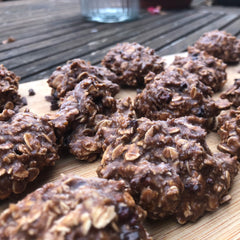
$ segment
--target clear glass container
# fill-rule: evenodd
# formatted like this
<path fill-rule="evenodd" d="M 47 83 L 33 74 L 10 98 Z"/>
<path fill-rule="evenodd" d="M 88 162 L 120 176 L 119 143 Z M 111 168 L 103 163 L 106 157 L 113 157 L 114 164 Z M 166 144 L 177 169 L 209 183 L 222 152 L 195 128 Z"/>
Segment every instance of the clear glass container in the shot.
<path fill-rule="evenodd" d="M 134 19 L 138 17 L 139 13 L 139 0 L 80 0 L 81 11 L 82 15 L 88 19 L 88 20 L 93 21 L 109 23 L 117 22 L 121 22 Z"/>

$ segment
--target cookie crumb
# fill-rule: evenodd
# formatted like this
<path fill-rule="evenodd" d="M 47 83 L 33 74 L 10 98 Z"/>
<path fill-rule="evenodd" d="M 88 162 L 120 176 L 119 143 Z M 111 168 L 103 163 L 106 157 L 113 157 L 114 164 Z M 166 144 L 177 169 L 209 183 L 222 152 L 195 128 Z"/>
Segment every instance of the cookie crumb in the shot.
<path fill-rule="evenodd" d="M 29 89 L 28 92 L 29 92 L 29 96 L 34 96 L 36 94 L 34 90 L 33 89 Z"/>
<path fill-rule="evenodd" d="M 59 106 L 58 101 L 55 97 L 51 96 L 45 96 L 46 101 L 50 102 L 51 106 L 50 104 L 50 109 L 53 111 L 57 110 L 58 108 L 59 110 Z"/>
<path fill-rule="evenodd" d="M 12 37 L 10 37 L 7 39 L 2 41 L 2 43 L 3 45 L 17 41 L 16 40 L 16 39 Z"/>
<path fill-rule="evenodd" d="M 24 106 L 28 105 L 26 97 L 22 97 L 21 100 L 22 102 L 22 106 Z"/>

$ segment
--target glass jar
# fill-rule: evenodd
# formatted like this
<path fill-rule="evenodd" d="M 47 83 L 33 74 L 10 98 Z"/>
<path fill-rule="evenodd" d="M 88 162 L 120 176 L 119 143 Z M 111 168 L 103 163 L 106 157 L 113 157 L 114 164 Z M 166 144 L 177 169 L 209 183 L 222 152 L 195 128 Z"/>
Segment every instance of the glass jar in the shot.
<path fill-rule="evenodd" d="M 81 12 L 84 17 L 91 21 L 103 22 L 106 23 L 121 22 L 134 19 L 138 17 L 139 13 L 139 0 L 80 0 Z"/>

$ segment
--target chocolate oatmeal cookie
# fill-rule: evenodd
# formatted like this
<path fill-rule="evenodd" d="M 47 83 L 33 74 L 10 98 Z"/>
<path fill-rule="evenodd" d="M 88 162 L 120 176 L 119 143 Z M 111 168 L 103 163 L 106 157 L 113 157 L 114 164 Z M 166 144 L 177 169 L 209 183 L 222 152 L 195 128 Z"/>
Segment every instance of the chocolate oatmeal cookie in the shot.
<path fill-rule="evenodd" d="M 218 148 L 220 151 L 228 153 L 234 156 L 237 156 L 239 160 L 240 158 L 240 108 L 234 110 L 225 111 L 219 116 L 218 121 L 218 126 L 219 128 L 218 133 L 220 137 L 221 141 L 219 145 L 218 144 Z"/>
<path fill-rule="evenodd" d="M 49 120 L 50 119 L 53 124 L 60 145 L 64 145 L 77 159 L 91 162 L 97 159 L 102 154 L 102 146 L 101 139 L 97 136 L 95 136 L 98 123 L 102 120 L 108 118 L 113 114 L 124 114 L 128 114 L 127 111 L 133 111 L 132 103 L 128 102 L 131 99 L 124 101 L 118 101 L 112 97 L 111 89 L 112 83 L 109 81 L 98 81 L 98 79 L 94 77 L 89 77 L 76 85 L 75 89 L 67 93 L 66 97 L 64 98 L 59 111 L 52 115 L 46 115 L 45 118 Z"/>
<path fill-rule="evenodd" d="M 191 73 L 197 74 L 199 78 L 199 81 L 203 82 L 206 86 L 208 86 L 215 92 L 221 90 L 227 79 L 226 68 L 226 66 L 221 59 L 218 59 L 210 55 L 205 52 L 189 46 L 188 50 L 189 54 L 188 57 L 181 57 L 177 56 L 172 64 L 185 69 Z"/>
<path fill-rule="evenodd" d="M 93 123 L 97 114 L 108 114 L 116 111 L 116 100 L 112 96 L 111 87 L 115 85 L 109 81 L 101 81 L 94 77 L 90 76 L 79 83 L 76 86 L 72 91 L 68 92 L 63 100 L 59 110 L 54 114 L 52 122 L 59 136 L 63 136 L 66 132 L 70 132 L 78 126 L 78 124 Z"/>
<path fill-rule="evenodd" d="M 202 119 L 193 116 L 163 121 L 153 121 L 143 118 L 131 121 L 122 119 L 112 123 L 113 126 L 117 125 L 118 127 L 114 134 L 106 137 L 107 140 L 115 136 L 115 141 L 108 145 L 102 159 L 101 164 L 97 171 L 99 177 L 118 180 L 124 180 L 131 190 L 131 194 L 135 199 L 136 203 L 148 212 L 148 217 L 154 219 L 158 219 L 169 216 L 174 216 L 180 224 L 186 223 L 188 221 L 195 221 L 207 211 L 214 211 L 223 203 L 228 201 L 232 198 L 228 193 L 234 178 L 238 171 L 238 164 L 237 160 L 224 153 L 212 154 L 205 143 L 206 131 L 199 126 L 203 124 Z"/>
<path fill-rule="evenodd" d="M 240 40 L 238 39 L 234 36 L 229 33 L 224 32 L 226 31 L 213 30 L 215 31 L 208 32 L 203 34 L 200 38 L 195 44 L 194 46 L 198 49 L 205 51 L 217 58 L 222 59 L 224 62 L 229 63 L 235 63 L 239 62 L 240 58 Z"/>
<path fill-rule="evenodd" d="M 81 178 L 77 176 L 66 176 L 59 180 L 45 185 L 41 188 L 30 194 L 17 204 L 13 204 L 0 215 L 0 238 L 12 240 L 16 239 L 21 240 L 25 240 L 36 239 L 41 240 L 45 239 L 52 240 L 76 239 L 87 240 L 124 240 L 128 239 L 145 240 L 151 240 L 151 239 L 141 223 L 147 214 L 140 207 L 136 205 L 122 181 L 105 180 L 96 178 L 88 179 Z"/>
<path fill-rule="evenodd" d="M 144 78 L 150 71 L 156 73 L 156 74 L 162 72 L 164 69 L 164 63 L 162 59 L 157 55 L 156 55 L 154 50 L 148 47 L 144 47 L 137 43 L 128 43 L 124 43 L 118 44 L 109 51 L 102 61 L 102 65 L 109 69 L 117 75 L 117 83 L 122 86 L 139 87 L 143 86 L 144 82 Z"/>
<path fill-rule="evenodd" d="M 69 148 L 69 152 L 72 154 L 79 160 L 85 161 L 92 162 L 98 159 L 102 153 L 102 139 L 97 135 L 96 134 L 99 122 L 106 117 L 106 116 L 99 114 L 100 115 L 96 115 L 94 121 L 87 123 L 78 124 L 78 126 L 67 136 L 65 141 L 67 145 L 67 148 Z"/>
<path fill-rule="evenodd" d="M 97 114 L 93 122 L 88 122 L 83 124 L 79 124 L 77 128 L 67 137 L 67 142 L 69 147 L 70 153 L 72 153 L 77 159 L 86 161 L 91 162 L 98 159 L 103 152 L 104 146 L 105 146 L 104 141 L 105 137 L 101 135 L 103 133 L 97 130 L 102 128 L 100 126 L 104 125 L 112 119 L 118 119 L 123 117 L 131 119 L 135 117 L 135 112 L 133 109 L 133 105 L 131 99 L 127 98 L 128 99 L 117 100 L 116 105 L 116 112 L 112 113 L 111 115 L 107 115 Z M 108 138 L 108 142 L 112 141 Z"/>
<path fill-rule="evenodd" d="M 16 76 L 13 72 L 10 71 L 2 65 L 0 65 L 0 112 L 1 112 L 5 109 L 18 110 L 18 108 L 22 106 L 22 104 L 20 96 L 18 93 L 18 88 L 20 77 Z"/>
<path fill-rule="evenodd" d="M 64 97 L 68 91 L 73 90 L 76 85 L 83 80 L 89 77 L 89 76 L 93 76 L 98 79 L 98 83 L 99 82 L 103 81 L 104 85 L 106 81 L 116 82 L 116 75 L 104 67 L 93 66 L 81 59 L 76 59 L 68 61 L 65 66 L 59 67 L 53 73 L 48 80 L 48 84 L 52 89 L 52 95 L 56 98 Z M 119 86 L 116 84 L 108 84 L 110 88 L 109 87 L 109 91 L 114 95 L 119 91 Z"/>
<path fill-rule="evenodd" d="M 221 94 L 221 98 L 226 99 L 227 99 L 231 102 L 232 102 L 234 107 L 239 107 L 240 105 L 240 79 L 235 79 L 233 86 L 231 87 L 227 90 Z"/>
<path fill-rule="evenodd" d="M 210 87 L 206 86 L 205 84 L 198 80 L 199 79 L 198 75 L 190 73 L 185 69 L 174 66 L 170 66 L 166 71 L 155 76 L 153 80 L 148 83 L 141 93 L 138 94 L 135 100 L 135 104 L 136 112 L 138 117 L 146 117 L 155 120 L 165 120 L 168 118 L 173 118 L 190 115 L 206 118 L 211 122 L 214 117 L 219 114 L 220 110 L 229 107 L 231 104 L 226 100 L 215 102 L 211 97 L 213 93 Z"/>
<path fill-rule="evenodd" d="M 56 138 L 52 126 L 46 121 L 29 112 L 17 113 L 16 114 L 10 110 L 4 110 L 0 117 L 0 195 L 0 199 L 7 198 L 11 193 L 18 194 L 24 191 L 28 183 L 33 181 L 38 176 L 40 171 L 46 166 L 53 166 L 55 162 L 59 157 L 57 153 Z"/>

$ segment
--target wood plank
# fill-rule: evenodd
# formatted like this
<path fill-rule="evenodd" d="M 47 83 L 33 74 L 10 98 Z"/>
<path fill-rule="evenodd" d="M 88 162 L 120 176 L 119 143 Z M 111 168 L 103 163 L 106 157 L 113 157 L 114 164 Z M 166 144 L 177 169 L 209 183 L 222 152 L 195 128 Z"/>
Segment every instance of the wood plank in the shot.
<path fill-rule="evenodd" d="M 180 26 L 177 24 L 172 24 L 173 20 L 177 18 L 175 15 L 170 17 L 172 21 L 166 17 L 161 17 L 161 21 L 156 21 L 147 25 L 139 25 L 137 21 L 138 26 L 136 26 L 132 29 L 128 28 L 127 30 L 123 31 L 116 31 L 113 29 L 108 30 L 109 36 L 113 36 L 110 38 L 106 37 L 96 40 L 86 38 L 78 40 L 76 43 L 78 47 L 61 53 L 56 53 L 46 59 L 45 58 L 39 59 L 37 67 L 34 63 L 25 64 L 24 68 L 20 66 L 13 69 L 16 73 L 24 78 L 42 71 L 55 67 L 60 64 L 62 64 L 69 59 L 85 56 L 84 59 L 89 60 L 85 57 L 92 57 L 87 54 L 94 52 L 99 49 L 103 49 L 114 44 L 118 42 L 129 40 L 129 37 L 139 36 L 138 42 L 141 42 L 141 36 L 146 34 L 150 29 L 154 28 L 157 33 L 160 28 L 162 32 L 170 31 L 170 29 L 175 29 Z M 185 12 L 184 12 L 179 15 L 186 16 L 178 21 L 179 24 L 183 24 L 196 18 L 203 17 L 207 14 L 205 13 L 201 13 L 188 16 L 187 17 Z M 53 49 L 48 49 L 47 53 L 46 53 L 49 57 L 49 51 L 56 51 L 57 46 Z M 97 60 L 99 63 L 100 59 L 96 59 L 94 55 L 92 55 L 94 59 L 94 64 Z M 73 46 L 74 42 L 71 42 L 70 46 Z M 35 55 L 30 57 L 34 58 L 37 56 Z M 23 56 L 21 56 L 21 61 L 23 61 Z M 41 54 L 45 54 L 41 50 Z M 159 25 L 159 28 L 154 26 Z M 61 49 L 65 49 L 62 46 Z M 50 62 L 53 65 L 49 65 Z M 88 42 L 88 44 L 84 43 Z M 26 60 L 29 61 L 29 59 Z"/>
<path fill-rule="evenodd" d="M 73 12 L 77 9 L 72 7 L 73 6 L 79 6 L 80 9 L 79 1 L 77 0 L 70 0 L 65 2 L 57 1 L 47 1 L 45 0 L 41 1 L 37 0 L 39 1 L 35 1 L 25 2 L 21 1 L 21 4 L 17 5 L 16 6 L 16 1 L 6 2 L 1 2 L 0 14 L 0 18 L 1 22 L 5 23 L 9 23 L 13 22 L 17 20 L 27 20 L 27 18 L 31 17 L 46 16 L 46 12 L 50 13 L 49 14 L 49 15 L 57 13 L 59 14 L 64 12 L 65 9 L 65 14 L 67 13 L 66 11 L 71 12 L 69 11 Z M 25 13 L 24 15 L 21 13 Z"/>
<path fill-rule="evenodd" d="M 224 30 L 225 30 L 225 31 L 234 35 L 236 35 L 240 33 L 240 26 L 239 28 L 240 24 L 240 17 L 237 18 L 239 19 L 237 19 L 233 22 L 232 22 L 226 26 L 221 29 Z"/>
<path fill-rule="evenodd" d="M 176 40 L 194 31 L 199 29 L 201 27 L 209 24 L 209 21 L 213 21 L 222 17 L 221 15 L 217 15 L 213 14 L 215 15 L 211 15 L 206 18 L 199 19 L 195 21 L 191 21 L 190 23 L 186 23 L 184 26 L 180 27 L 175 31 L 162 35 L 144 43 L 145 44 L 157 50 L 162 47 L 168 45 L 175 40 Z"/>
<path fill-rule="evenodd" d="M 19 48 L 25 46 L 47 40 L 55 37 L 60 36 L 66 35 L 72 32 L 74 32 L 80 29 L 93 28 L 101 25 L 91 22 L 89 22 L 79 23 L 79 19 L 76 23 L 76 24 L 72 22 L 60 25 L 54 29 L 51 29 L 51 31 L 46 33 L 41 33 L 34 36 L 27 36 L 26 38 L 20 39 L 16 39 L 16 41 L 10 44 L 2 45 L 0 48 L 0 55 L 2 60 L 7 59 L 8 54 L 12 55 L 13 53 L 12 49 L 14 49 L 18 48 L 18 50 L 20 50 Z M 6 54 L 2 52 L 6 52 L 7 50 L 7 54 Z"/>
<path fill-rule="evenodd" d="M 192 0 L 191 7 L 197 7 L 203 5 L 207 4 L 206 3 L 206 1 L 204 0 L 194 0 L 193 2 Z"/>
<path fill-rule="evenodd" d="M 229 204 L 226 204 L 220 207 L 216 212 L 208 213 L 206 214 L 195 223 L 189 223 L 182 225 L 177 224 L 176 220 L 171 218 L 160 221 L 155 221 L 145 220 L 145 226 L 155 240 L 165 239 L 163 240 L 181 240 L 179 239 L 195 240 L 199 239 L 204 240 L 213 240 L 240 239 L 240 213 L 240 207 L 239 203 L 240 199 L 240 190 L 239 186 L 240 182 L 240 174 L 235 178 L 233 186 L 230 192 L 232 199 Z M 36 181 L 28 188 L 28 192 L 30 192 L 41 186 L 45 183 L 60 178 L 60 173 L 71 174 L 77 174 L 86 177 L 96 176 L 95 170 L 100 162 L 88 163 L 79 162 L 70 156 L 65 156 L 58 161 L 55 167 L 48 169 L 41 174 L 37 181 Z M 50 89 L 47 85 L 46 80 L 39 81 L 20 84 L 20 91 L 22 95 L 27 97 L 29 103 L 28 107 L 34 112 L 40 115 L 50 112 L 49 103 L 45 101 L 45 96 L 50 94 Z M 225 89 L 232 83 L 234 78 L 240 78 L 240 73 L 238 73 L 240 65 L 227 67 L 228 81 Z M 213 151 L 216 151 L 216 144 L 219 141 L 215 133 L 211 133 L 208 137 L 207 141 Z M 15 202 L 26 194 L 23 194 L 17 198 L 11 198 L 5 201 L 1 201 L 0 206 L 0 211 L 6 208 L 9 202 Z M 36 92 L 36 96 L 28 96 L 28 88 L 33 88 Z M 130 96 L 135 93 L 132 90 L 127 92 L 123 91 L 121 96 Z M 175 57 L 173 56 L 167 56 L 166 59 L 169 63 Z"/>
<path fill-rule="evenodd" d="M 22 46 L 18 47 L 14 47 L 14 46 L 10 49 L 2 49 L 2 51 L 0 51 L 0 61 L 17 57 L 18 56 L 26 54 L 29 55 L 30 52 L 49 47 L 53 46 L 57 46 L 57 44 L 64 42 L 68 42 L 74 39 L 79 38 L 84 35 L 85 36 L 93 34 L 92 29 L 100 29 L 104 26 L 103 25 L 94 23 L 84 23 L 80 24 L 75 24 L 71 26 L 73 24 L 68 24 L 64 27 L 59 26 L 57 30 L 50 33 L 43 34 L 35 36 L 32 37 L 27 39 L 23 39 L 19 41 L 15 41 L 17 42 L 21 42 L 17 44 L 25 44 Z M 15 64 L 17 64 L 17 60 L 16 58 Z M 12 44 L 7 44 L 10 45 Z"/>
<path fill-rule="evenodd" d="M 34 27 L 34 25 L 36 29 L 36 25 L 40 27 L 41 27 L 52 22 L 56 22 L 63 23 L 67 21 L 70 21 L 68 22 L 79 20 L 79 13 L 77 14 L 62 14 L 56 13 L 54 14 L 52 13 L 48 15 L 45 11 L 45 13 L 40 16 L 41 17 L 36 17 L 35 15 L 27 18 L 26 20 L 22 19 L 21 21 L 17 20 L 12 23 L 2 23 L 1 26 L 1 30 L 4 35 L 8 34 L 12 32 L 17 32 L 23 29 L 18 29 L 21 28 Z"/>
<path fill-rule="evenodd" d="M 164 48 L 161 49 L 156 52 L 160 55 L 172 54 L 175 52 L 174 51 L 178 50 L 178 52 L 185 51 L 189 45 L 191 45 L 204 33 L 215 29 L 220 28 L 224 26 L 230 22 L 237 18 L 237 15 L 233 14 L 229 15 L 224 16 L 226 17 L 221 18 L 216 21 L 212 22 L 204 27 L 199 27 L 195 32 L 191 33 L 190 34 L 175 42 L 173 42 Z"/>
<path fill-rule="evenodd" d="M 32 57 L 38 57 L 37 59 L 47 57 L 51 51 L 58 52 L 73 48 L 75 47 L 73 42 L 75 41 L 78 47 L 81 43 L 81 39 L 85 44 L 92 40 L 97 39 L 101 37 L 111 35 L 111 30 L 115 32 L 122 32 L 124 28 L 134 28 L 140 25 L 145 24 L 152 23 L 155 19 L 151 16 L 142 19 L 138 20 L 138 22 L 132 22 L 125 24 L 112 24 L 113 29 L 108 30 L 108 25 L 104 24 L 89 22 L 81 22 L 73 25 L 68 22 L 65 27 L 63 25 L 59 26 L 59 30 L 55 31 L 51 31 L 50 33 L 38 35 L 34 37 L 22 40 L 24 47 L 14 49 L 9 52 L 0 54 L 0 61 L 11 58 L 34 51 L 41 49 L 40 55 L 40 57 L 36 51 Z M 48 52 L 47 56 L 41 56 L 44 53 L 43 48 L 46 50 L 45 53 Z M 50 48 L 46 48 L 55 45 L 54 49 Z M 67 43 L 65 44 L 57 45 L 60 43 Z M 80 38 L 84 35 L 84 39 Z M 20 57 L 24 59 L 24 56 Z M 10 63 L 10 67 L 13 67 Z M 102 31 L 107 30 L 104 32 Z M 14 62 L 17 63 L 17 61 Z"/>
<path fill-rule="evenodd" d="M 128 41 L 133 42 L 131 41 L 136 41 L 146 46 L 150 46 L 154 49 L 158 48 L 159 46 L 163 46 L 167 44 L 169 44 L 170 41 L 174 41 L 174 39 L 178 38 L 178 34 L 182 35 L 184 33 L 178 29 L 185 29 L 185 31 L 191 31 L 188 29 L 191 29 L 191 24 L 194 22 L 198 22 L 204 20 L 205 22 L 205 15 L 203 15 L 202 18 L 191 19 L 187 19 L 186 17 L 180 20 L 175 23 L 170 23 L 164 26 L 167 30 L 163 31 L 159 31 L 151 30 L 148 32 L 138 36 L 134 36 L 134 37 L 128 39 Z M 112 46 L 96 51 L 97 52 L 92 52 L 91 55 L 83 56 L 84 59 L 86 59 L 94 64 L 99 64 L 101 60 L 110 48 Z M 209 13 L 206 13 L 210 19 L 213 18 L 213 19 L 221 17 L 222 15 L 215 14 L 209 16 Z M 155 42 L 155 46 L 150 42 L 154 41 Z M 176 35 L 176 31 L 179 33 L 177 34 Z"/>
<path fill-rule="evenodd" d="M 56 19 L 56 20 L 53 18 L 43 24 L 39 24 L 37 23 L 30 26 L 26 26 L 23 24 L 15 30 L 6 30 L 8 31 L 2 33 L 1 35 L 1 39 L 3 39 L 7 37 L 12 36 L 17 40 L 32 37 L 30 36 L 35 36 L 53 31 L 59 29 L 61 29 L 61 24 L 63 24 L 63 27 L 72 26 L 70 25 L 79 24 L 79 25 L 84 24 L 80 15 L 79 13 L 71 22 L 72 16 L 66 19 Z"/>
<path fill-rule="evenodd" d="M 14 49 L 10 52 L 0 54 L 0 59 L 2 63 L 10 68 L 15 68 L 22 65 L 36 61 L 40 59 L 46 58 L 65 51 L 71 49 L 82 47 L 86 50 L 86 44 L 90 45 L 95 42 L 95 46 L 97 41 L 101 42 L 101 39 L 106 39 L 117 34 L 123 36 L 127 35 L 134 30 L 134 33 L 143 32 L 145 28 L 149 28 L 149 26 L 156 27 L 161 24 L 169 21 L 169 16 L 164 16 L 161 20 L 161 22 L 157 21 L 153 18 L 148 19 L 149 21 L 145 21 L 145 18 L 141 20 L 124 25 L 115 24 L 113 28 L 110 29 L 106 28 L 106 25 L 98 25 L 93 28 L 88 29 L 80 28 L 81 31 L 75 31 L 66 35 L 58 36 L 56 38 L 52 38 L 45 41 L 39 42 L 29 45 L 25 47 Z M 13 58 L 9 60 L 4 60 L 9 58 Z M 93 30 L 97 31 L 96 34 Z M 176 19 L 176 16 L 173 17 Z M 84 36 L 84 38 L 81 37 Z M 51 47 L 54 46 L 54 48 Z M 75 55 L 75 49 L 74 52 Z M 31 54 L 28 53 L 31 52 Z"/>
<path fill-rule="evenodd" d="M 94 22 L 85 22 L 79 14 L 71 19 L 62 19 L 61 22 L 57 21 L 52 22 L 38 27 L 37 31 L 32 31 L 29 28 L 21 31 L 20 35 L 17 36 L 17 41 L 10 44 L 4 45 L 0 48 L 0 52 L 3 51 L 10 50 L 10 49 L 36 43 L 46 39 L 50 39 L 54 37 L 62 35 L 64 37 L 68 33 L 72 32 L 74 35 L 78 30 L 82 30 L 86 28 L 102 26 L 103 24 L 98 23 Z M 141 14 L 138 21 L 140 25 L 142 22 L 147 23 L 150 21 L 153 21 L 153 17 L 149 13 L 146 17 L 145 14 Z M 16 33 L 10 31 L 8 35 L 15 36 Z M 107 29 L 106 23 L 102 30 Z M 121 26 L 126 26 L 125 23 L 122 23 Z M 119 25 L 117 23 L 111 26 L 115 26 Z M 37 49 L 40 47 L 37 43 Z M 128 26 L 132 25 L 131 21 Z M 137 25 L 134 21 L 133 25 Z M 61 38 L 57 38 L 58 42 Z M 71 36 L 68 37 L 71 39 Z M 21 53 L 21 50 L 18 52 Z M 34 44 L 32 47 L 34 48 Z M 13 54 L 11 50 L 11 54 Z M 36 26 L 33 27 L 36 28 Z"/>
<path fill-rule="evenodd" d="M 65 7 L 65 8 L 61 9 L 57 9 L 57 7 L 53 12 L 50 8 L 46 10 L 44 9 L 38 12 L 35 11 L 30 8 L 24 9 L 20 9 L 16 8 L 15 11 L 8 11 L 7 9 L 3 10 L 8 14 L 1 14 L 0 17 L 1 23 L 4 28 L 6 31 L 8 26 L 10 30 L 11 29 L 16 29 L 16 26 L 23 24 L 30 25 L 37 24 L 37 25 L 47 21 L 54 18 L 57 19 L 73 16 L 79 14 L 80 10 L 80 6 L 79 8 L 75 8 L 71 10 Z M 23 11 L 26 14 L 22 15 Z"/>
<path fill-rule="evenodd" d="M 152 28 L 140 35 L 134 36 L 128 39 L 129 42 L 133 42 L 135 41 L 143 43 L 147 45 L 148 45 L 148 42 L 159 37 L 160 36 L 164 36 L 164 34 L 169 34 L 167 33 L 173 32 L 175 33 L 179 29 L 183 27 L 188 24 L 191 24 L 195 22 L 201 21 L 204 19 L 206 19 L 206 16 L 211 17 L 220 17 L 220 15 L 214 15 L 214 16 L 205 11 L 201 11 L 199 12 L 197 11 L 193 14 L 195 15 L 185 16 L 181 19 L 177 19 L 166 24 L 162 27 L 157 29 L 153 28 Z"/>

